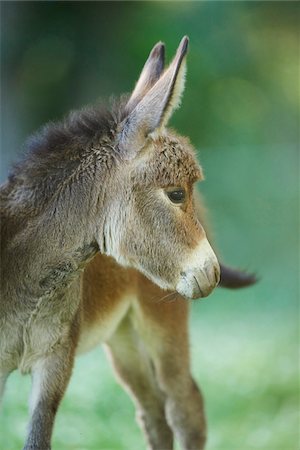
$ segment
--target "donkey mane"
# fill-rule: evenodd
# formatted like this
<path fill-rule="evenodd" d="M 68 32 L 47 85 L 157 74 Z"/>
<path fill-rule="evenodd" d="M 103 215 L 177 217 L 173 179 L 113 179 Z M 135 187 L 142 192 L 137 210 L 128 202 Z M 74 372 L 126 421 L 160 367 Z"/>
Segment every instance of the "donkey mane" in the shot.
<path fill-rule="evenodd" d="M 72 111 L 62 120 L 57 122 L 49 122 L 26 140 L 24 147 L 24 155 L 20 161 L 14 165 L 9 176 L 9 181 L 16 181 L 19 177 L 24 181 L 25 176 L 30 178 L 34 176 L 47 174 L 49 176 L 53 172 L 61 168 L 61 162 L 68 162 L 71 168 L 84 157 L 95 150 L 99 150 L 101 144 L 113 142 L 118 124 L 122 121 L 125 115 L 125 104 L 126 100 L 123 96 L 120 100 L 111 100 L 111 106 L 108 107 L 101 103 Z"/>
<path fill-rule="evenodd" d="M 119 100 L 111 99 L 109 107 L 99 102 L 92 106 L 88 106 L 70 113 L 61 121 L 48 123 L 25 141 L 23 156 L 17 163 L 13 165 L 7 181 L 2 190 L 1 196 L 9 201 L 12 212 L 20 207 L 24 210 L 25 203 L 29 203 L 25 213 L 34 215 L 42 209 L 54 195 L 71 186 L 77 180 L 84 181 L 84 178 L 95 176 L 101 179 L 106 171 L 113 166 L 115 161 L 119 156 L 119 148 L 115 145 L 115 140 L 118 124 L 124 119 L 127 96 L 122 96 Z"/>

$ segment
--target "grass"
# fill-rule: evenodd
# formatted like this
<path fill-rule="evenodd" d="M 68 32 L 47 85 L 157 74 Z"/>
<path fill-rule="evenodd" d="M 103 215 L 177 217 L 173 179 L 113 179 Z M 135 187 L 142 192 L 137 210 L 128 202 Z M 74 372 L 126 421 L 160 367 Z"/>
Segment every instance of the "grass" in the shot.
<path fill-rule="evenodd" d="M 204 308 L 195 304 L 192 309 L 191 320 L 191 337 L 193 373 L 205 396 L 209 428 L 208 450 L 299 450 L 299 407 L 297 365 L 298 331 L 296 326 L 285 327 L 290 315 L 277 312 L 272 318 L 253 314 L 233 314 L 224 312 L 221 316 Z M 110 368 L 101 349 L 97 349 L 88 354 L 78 358 L 70 385 L 57 416 L 53 444 L 54 450 L 139 450 L 146 447 L 134 419 L 134 409 L 131 401 L 115 381 Z M 3 450 L 13 450 L 21 448 L 24 439 L 27 419 L 27 399 L 30 383 L 29 377 L 21 377 L 16 371 L 9 380 L 1 414 L 0 436 Z M 223 296 L 217 292 L 215 302 L 222 300 Z"/>
<path fill-rule="evenodd" d="M 299 420 L 299 390 L 297 368 L 297 360 L 298 332 L 297 327 L 287 330 L 282 320 L 283 316 L 278 317 L 276 322 L 269 324 L 265 316 L 248 315 L 243 317 L 236 317 L 231 321 L 226 321 L 223 325 L 218 319 L 212 323 L 205 325 L 200 342 L 205 342 L 198 358 L 194 356 L 194 370 L 198 377 L 206 397 L 208 419 L 210 428 L 208 449 L 229 450 L 241 449 L 288 450 L 296 450 L 299 446 L 298 424 Z M 197 333 L 192 327 L 193 341 L 197 338 Z M 199 352 L 194 349 L 194 354 Z"/>

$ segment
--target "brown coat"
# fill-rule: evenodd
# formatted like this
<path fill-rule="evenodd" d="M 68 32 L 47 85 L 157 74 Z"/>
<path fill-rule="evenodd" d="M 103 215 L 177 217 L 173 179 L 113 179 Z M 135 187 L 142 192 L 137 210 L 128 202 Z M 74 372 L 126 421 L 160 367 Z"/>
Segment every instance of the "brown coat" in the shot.
<path fill-rule="evenodd" d="M 129 100 L 116 106 L 109 111 L 96 107 L 72 113 L 61 123 L 48 125 L 27 143 L 28 151 L 22 162 L 15 166 L 8 180 L 1 188 L 1 261 L 0 342 L 0 380 L 2 388 L 8 375 L 15 369 L 32 374 L 31 416 L 28 434 L 24 449 L 49 449 L 55 414 L 70 378 L 75 352 L 88 350 L 99 342 L 106 342 L 117 372 L 134 397 L 150 449 L 172 449 L 173 431 L 184 449 L 202 449 L 205 439 L 205 422 L 200 392 L 190 376 L 187 325 L 187 302 L 182 297 L 195 298 L 207 296 L 219 282 L 220 267 L 196 212 L 193 190 L 193 184 L 203 176 L 190 141 L 165 128 L 171 113 L 178 106 L 183 87 L 188 39 L 184 37 L 169 68 L 164 71 L 164 46 L 160 43 L 155 46 L 146 62 L 138 82 Z M 177 292 L 175 302 L 161 301 L 162 296 L 170 295 L 162 290 Z"/>

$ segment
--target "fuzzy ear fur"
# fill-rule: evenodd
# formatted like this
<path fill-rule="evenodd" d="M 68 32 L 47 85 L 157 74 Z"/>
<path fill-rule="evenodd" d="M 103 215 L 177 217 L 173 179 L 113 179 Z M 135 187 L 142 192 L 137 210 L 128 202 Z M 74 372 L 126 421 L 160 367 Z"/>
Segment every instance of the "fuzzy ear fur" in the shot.
<path fill-rule="evenodd" d="M 188 38 L 184 37 L 180 43 L 175 56 L 169 67 L 153 86 L 141 99 L 125 119 L 122 124 L 122 128 L 120 134 L 119 146 L 126 154 L 132 156 L 138 152 L 145 144 L 147 137 L 152 133 L 158 129 L 165 126 L 172 113 L 179 105 L 181 96 L 184 88 L 185 70 L 185 57 L 187 53 L 188 45 Z"/>
<path fill-rule="evenodd" d="M 165 47 L 162 42 L 158 42 L 153 48 L 144 66 L 139 78 L 127 104 L 126 109 L 128 113 L 132 111 L 139 102 L 144 96 L 153 86 L 157 82 L 161 75 L 164 69 L 165 57 Z"/>

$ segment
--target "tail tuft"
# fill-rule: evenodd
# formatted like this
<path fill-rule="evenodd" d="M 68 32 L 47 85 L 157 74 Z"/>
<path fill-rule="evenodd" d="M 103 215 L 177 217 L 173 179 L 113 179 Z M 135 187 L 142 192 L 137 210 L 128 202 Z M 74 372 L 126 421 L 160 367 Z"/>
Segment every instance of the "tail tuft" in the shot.
<path fill-rule="evenodd" d="M 219 286 L 222 287 L 232 289 L 237 289 L 250 286 L 254 284 L 259 280 L 255 274 L 250 274 L 237 269 L 233 269 L 220 264 L 221 273 Z"/>

